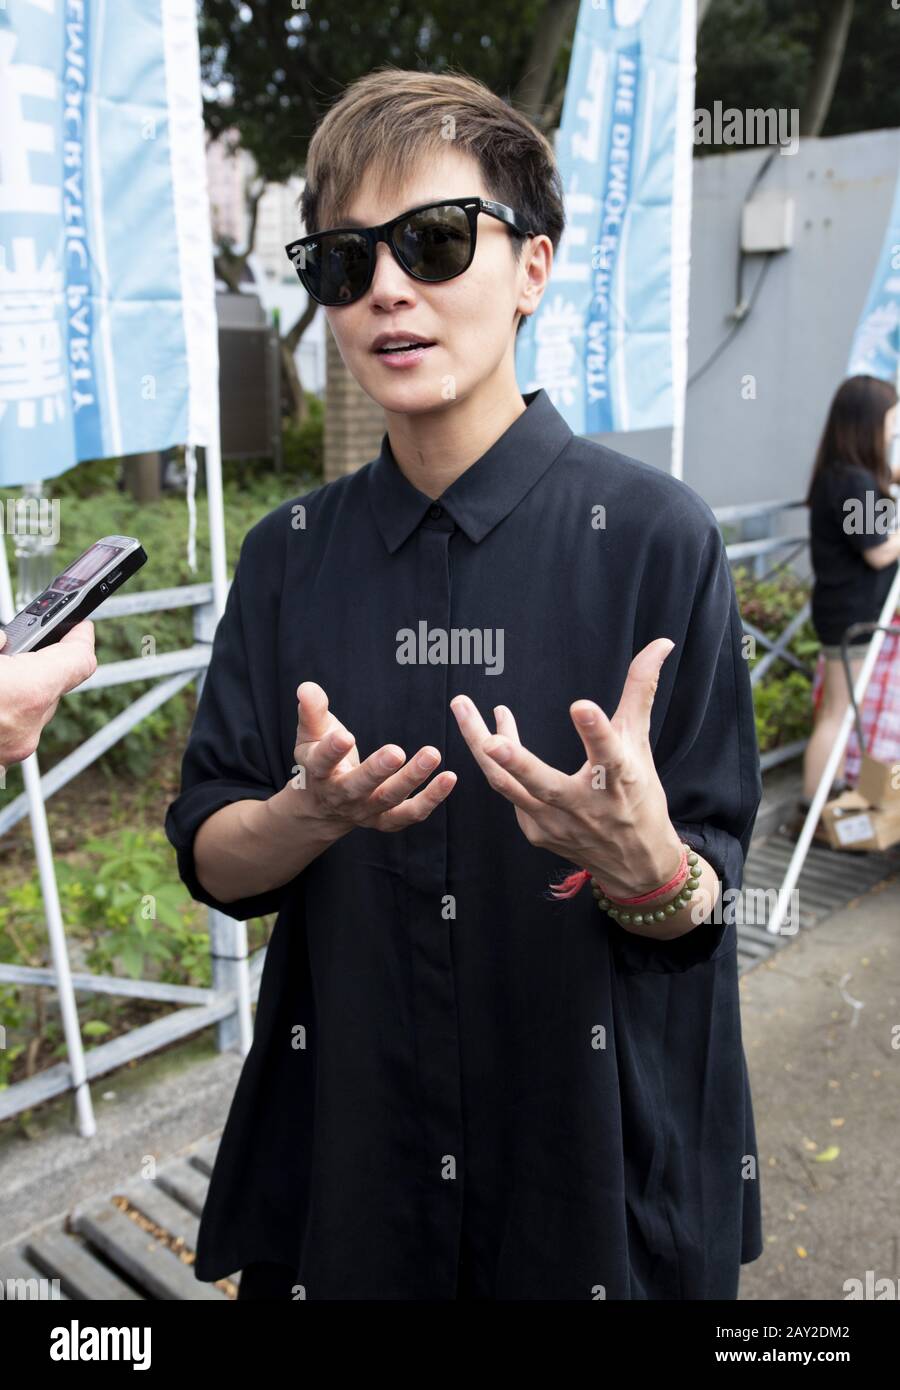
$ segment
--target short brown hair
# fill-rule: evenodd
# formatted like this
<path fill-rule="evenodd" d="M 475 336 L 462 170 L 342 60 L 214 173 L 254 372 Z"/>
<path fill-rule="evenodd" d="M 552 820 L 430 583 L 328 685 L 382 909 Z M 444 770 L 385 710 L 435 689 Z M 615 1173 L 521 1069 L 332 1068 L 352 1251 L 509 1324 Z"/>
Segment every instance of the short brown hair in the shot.
<path fill-rule="evenodd" d="M 400 185 L 404 173 L 412 170 L 425 155 L 445 148 L 449 137 L 457 148 L 477 159 L 489 196 L 513 208 L 521 224 L 550 238 L 555 254 L 565 226 L 563 187 L 551 144 L 529 119 L 479 81 L 461 72 L 427 73 L 384 64 L 349 85 L 317 125 L 309 144 L 304 187 L 298 205 L 307 236 L 339 223 L 364 173 L 370 173 L 380 191 L 392 183 Z M 516 260 L 526 239 L 507 225 Z"/>

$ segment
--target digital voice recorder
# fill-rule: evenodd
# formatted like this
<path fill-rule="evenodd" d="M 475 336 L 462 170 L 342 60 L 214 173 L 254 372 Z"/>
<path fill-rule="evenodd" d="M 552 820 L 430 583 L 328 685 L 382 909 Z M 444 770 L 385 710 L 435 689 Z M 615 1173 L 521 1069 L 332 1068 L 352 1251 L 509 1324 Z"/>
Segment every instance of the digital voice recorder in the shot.
<path fill-rule="evenodd" d="M 108 535 L 97 541 L 54 578 L 49 586 L 7 624 L 0 624 L 6 632 L 6 642 L 0 649 L 0 657 L 38 650 L 58 641 L 78 623 L 87 617 L 146 562 L 147 556 L 139 541 L 130 536 Z"/>

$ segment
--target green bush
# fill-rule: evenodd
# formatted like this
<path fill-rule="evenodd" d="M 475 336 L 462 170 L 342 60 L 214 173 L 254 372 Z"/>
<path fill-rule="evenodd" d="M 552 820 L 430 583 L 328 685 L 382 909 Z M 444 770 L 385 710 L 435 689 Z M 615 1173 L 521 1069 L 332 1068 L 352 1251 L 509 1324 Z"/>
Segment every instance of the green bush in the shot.
<path fill-rule="evenodd" d="M 45 484 L 45 491 L 49 495 L 61 498 L 68 497 L 91 497 L 116 489 L 121 467 L 121 460 L 117 458 L 83 461 Z"/>
<path fill-rule="evenodd" d="M 317 396 L 306 393 L 308 416 L 303 425 L 297 425 L 293 420 L 285 419 L 282 432 L 283 454 L 283 468 L 289 475 L 307 477 L 321 482 L 324 470 L 324 404 Z"/>
<path fill-rule="evenodd" d="M 57 857 L 56 873 L 73 971 L 204 987 L 212 983 L 205 909 L 193 903 L 175 871 L 173 851 L 161 829 L 122 829 L 86 839 L 73 860 Z M 0 1047 L 0 1089 L 65 1055 L 66 1048 L 57 1006 L 44 986 L 0 985 L 0 1016 L 6 1029 L 6 1047 Z M 27 880 L 10 888 L 0 906 L 0 960 L 37 967 L 51 964 L 38 874 L 35 870 Z M 77 995 L 83 1037 L 102 1040 L 168 1012 L 173 1005 L 104 994 Z M 247 924 L 251 950 L 266 942 L 269 917 Z"/>
<path fill-rule="evenodd" d="M 820 644 L 808 617 L 786 647 L 803 665 L 806 675 L 783 660 L 777 660 L 754 686 L 754 708 L 760 753 L 809 737 L 812 716 L 811 693 L 812 678 Z M 810 588 L 792 573 L 783 571 L 778 577 L 761 582 L 756 581 L 745 568 L 735 571 L 735 586 L 742 617 L 774 642 L 808 598 Z M 751 672 L 766 653 L 766 648 L 757 642 L 748 660 Z"/>

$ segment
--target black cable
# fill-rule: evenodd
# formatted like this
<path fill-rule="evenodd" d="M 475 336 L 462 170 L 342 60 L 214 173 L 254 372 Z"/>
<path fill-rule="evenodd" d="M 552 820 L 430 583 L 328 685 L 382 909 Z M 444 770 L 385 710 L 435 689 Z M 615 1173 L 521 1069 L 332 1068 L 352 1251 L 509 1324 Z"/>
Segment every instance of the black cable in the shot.
<path fill-rule="evenodd" d="M 734 312 L 739 315 L 728 332 L 706 361 L 687 379 L 686 387 L 691 385 L 703 375 L 729 344 L 750 315 L 775 252 L 767 253 L 763 268 L 758 277 L 750 300 L 744 309 L 743 290 L 744 267 L 747 255 L 739 241 L 736 271 L 736 308 Z M 774 147 L 769 151 L 757 170 L 745 194 L 742 206 L 745 205 L 764 176 L 776 154 Z"/>

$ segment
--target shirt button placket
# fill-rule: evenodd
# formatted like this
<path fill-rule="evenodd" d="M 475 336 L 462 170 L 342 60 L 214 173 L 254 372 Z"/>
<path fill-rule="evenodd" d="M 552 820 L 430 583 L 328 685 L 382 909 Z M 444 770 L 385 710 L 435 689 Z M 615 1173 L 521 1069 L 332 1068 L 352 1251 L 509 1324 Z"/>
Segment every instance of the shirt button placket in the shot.
<path fill-rule="evenodd" d="M 452 1298 L 455 1294 L 461 1230 L 464 1168 L 459 1035 L 451 935 L 454 921 L 445 911 L 447 855 L 447 802 L 442 802 L 425 820 L 406 830 L 413 1003 L 423 1136 L 421 1187 L 424 1194 L 427 1248 L 423 1253 L 422 1270 L 434 1270 L 436 1298 Z M 451 617 L 450 540 L 456 525 L 443 507 L 435 502 L 416 533 L 416 610 L 410 623 L 419 636 L 424 621 L 426 634 L 436 628 L 449 632 Z M 419 664 L 406 668 L 411 683 L 407 705 L 408 756 L 427 743 L 445 752 L 451 690 L 448 664 L 429 664 L 420 643 Z"/>

